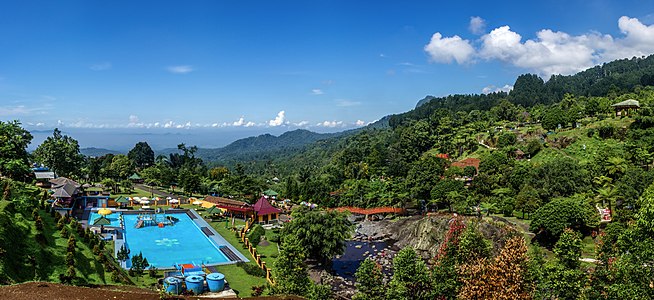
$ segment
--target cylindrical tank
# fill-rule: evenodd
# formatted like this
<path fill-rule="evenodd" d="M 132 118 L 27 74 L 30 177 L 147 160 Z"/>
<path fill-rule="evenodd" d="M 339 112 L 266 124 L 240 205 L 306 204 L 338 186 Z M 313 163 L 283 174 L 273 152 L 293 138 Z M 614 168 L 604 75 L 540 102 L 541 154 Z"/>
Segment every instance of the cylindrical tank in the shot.
<path fill-rule="evenodd" d="M 212 292 L 219 292 L 223 290 L 225 285 L 225 278 L 224 274 L 220 273 L 211 273 L 206 276 L 207 283 L 209 291 Z"/>
<path fill-rule="evenodd" d="M 166 292 L 166 293 L 170 294 L 179 295 L 182 291 L 182 280 L 174 277 L 166 277 L 164 281 L 164 288 Z"/>
<path fill-rule="evenodd" d="M 194 295 L 199 295 L 203 292 L 204 282 L 204 278 L 201 276 L 197 276 L 193 275 L 195 276 L 189 276 L 185 278 L 186 286 L 187 291 L 192 291 Z"/>

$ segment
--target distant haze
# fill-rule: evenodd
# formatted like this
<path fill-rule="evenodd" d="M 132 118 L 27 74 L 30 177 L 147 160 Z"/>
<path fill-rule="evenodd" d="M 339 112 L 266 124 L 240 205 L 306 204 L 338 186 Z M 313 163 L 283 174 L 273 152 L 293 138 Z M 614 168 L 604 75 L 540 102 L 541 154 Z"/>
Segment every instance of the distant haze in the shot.
<path fill-rule="evenodd" d="M 255 128 L 249 129 L 239 128 L 234 130 L 226 129 L 198 129 L 176 130 L 168 131 L 164 130 L 126 129 L 73 129 L 67 128 L 62 130 L 63 134 L 70 136 L 78 141 L 81 148 L 94 147 L 125 152 L 130 150 L 138 142 L 145 141 L 155 150 L 159 150 L 167 148 L 176 148 L 178 144 L 183 143 L 192 146 L 197 146 L 201 148 L 215 148 L 222 147 L 238 139 L 269 133 L 275 135 L 279 135 L 287 131 L 289 128 Z M 52 130 L 39 130 L 37 131 L 30 131 L 34 138 L 29 147 L 30 152 L 35 149 L 48 137 L 52 135 Z"/>

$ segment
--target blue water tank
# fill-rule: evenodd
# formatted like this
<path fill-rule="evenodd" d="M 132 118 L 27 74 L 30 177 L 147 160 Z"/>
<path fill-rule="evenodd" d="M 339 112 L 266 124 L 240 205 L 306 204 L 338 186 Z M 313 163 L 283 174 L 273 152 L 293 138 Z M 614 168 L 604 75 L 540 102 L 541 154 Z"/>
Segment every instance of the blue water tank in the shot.
<path fill-rule="evenodd" d="M 194 295 L 198 295 L 202 294 L 204 287 L 204 279 L 202 276 L 198 276 L 194 275 L 195 276 L 189 276 L 185 278 L 186 286 L 187 291 L 192 291 Z"/>
<path fill-rule="evenodd" d="M 224 274 L 220 273 L 211 273 L 206 276 L 207 283 L 209 291 L 212 292 L 219 292 L 223 290 L 225 285 L 225 278 Z"/>
<path fill-rule="evenodd" d="M 174 277 L 166 277 L 164 281 L 164 288 L 166 292 L 166 293 L 171 294 L 178 295 L 181 293 L 182 289 L 182 280 L 179 279 Z"/>

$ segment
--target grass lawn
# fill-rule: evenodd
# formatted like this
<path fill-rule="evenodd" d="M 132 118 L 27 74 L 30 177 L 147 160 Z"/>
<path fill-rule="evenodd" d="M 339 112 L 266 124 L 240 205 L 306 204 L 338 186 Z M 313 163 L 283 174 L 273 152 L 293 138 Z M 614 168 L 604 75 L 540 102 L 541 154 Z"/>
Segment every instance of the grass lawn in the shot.
<path fill-rule="evenodd" d="M 239 297 L 246 297 L 251 296 L 251 287 L 264 285 L 268 284 L 265 278 L 258 277 L 247 274 L 244 269 L 234 264 L 216 267 L 220 272 L 224 274 L 231 287 L 238 292 Z M 251 261 L 246 263 L 256 267 L 256 265 L 247 249 L 244 249 L 243 244 L 241 244 L 233 231 L 225 227 L 225 221 L 208 222 L 214 229 L 247 258 Z M 261 246 L 256 248 L 266 258 L 261 257 L 266 263 L 267 266 L 272 267 L 275 258 L 271 257 L 277 252 L 277 244 L 270 242 L 270 246 Z M 244 226 L 245 222 L 241 220 L 235 220 L 235 226 Z M 266 235 L 271 234 L 271 231 L 266 231 Z"/>
<path fill-rule="evenodd" d="M 134 188 L 132 192 L 133 193 L 125 193 L 111 194 L 111 198 L 116 199 L 121 196 L 126 197 L 146 197 L 150 198 L 151 197 L 151 193 L 148 191 L 143 190 L 136 188 Z"/>

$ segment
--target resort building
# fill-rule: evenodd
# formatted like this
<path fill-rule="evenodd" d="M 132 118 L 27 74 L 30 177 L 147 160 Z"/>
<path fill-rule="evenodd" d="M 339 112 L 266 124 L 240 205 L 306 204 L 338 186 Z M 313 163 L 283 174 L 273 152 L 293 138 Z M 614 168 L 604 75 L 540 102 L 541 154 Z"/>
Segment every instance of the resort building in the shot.
<path fill-rule="evenodd" d="M 253 207 L 255 212 L 256 218 L 256 222 L 263 224 L 268 224 L 272 222 L 277 222 L 281 210 L 272 206 L 266 197 L 262 196 Z"/>
<path fill-rule="evenodd" d="M 236 217 L 247 219 L 254 216 L 255 212 L 253 207 L 249 204 L 245 202 L 226 198 L 213 196 L 206 196 L 204 201 L 215 204 L 216 207 L 226 210 L 226 214 Z"/>

